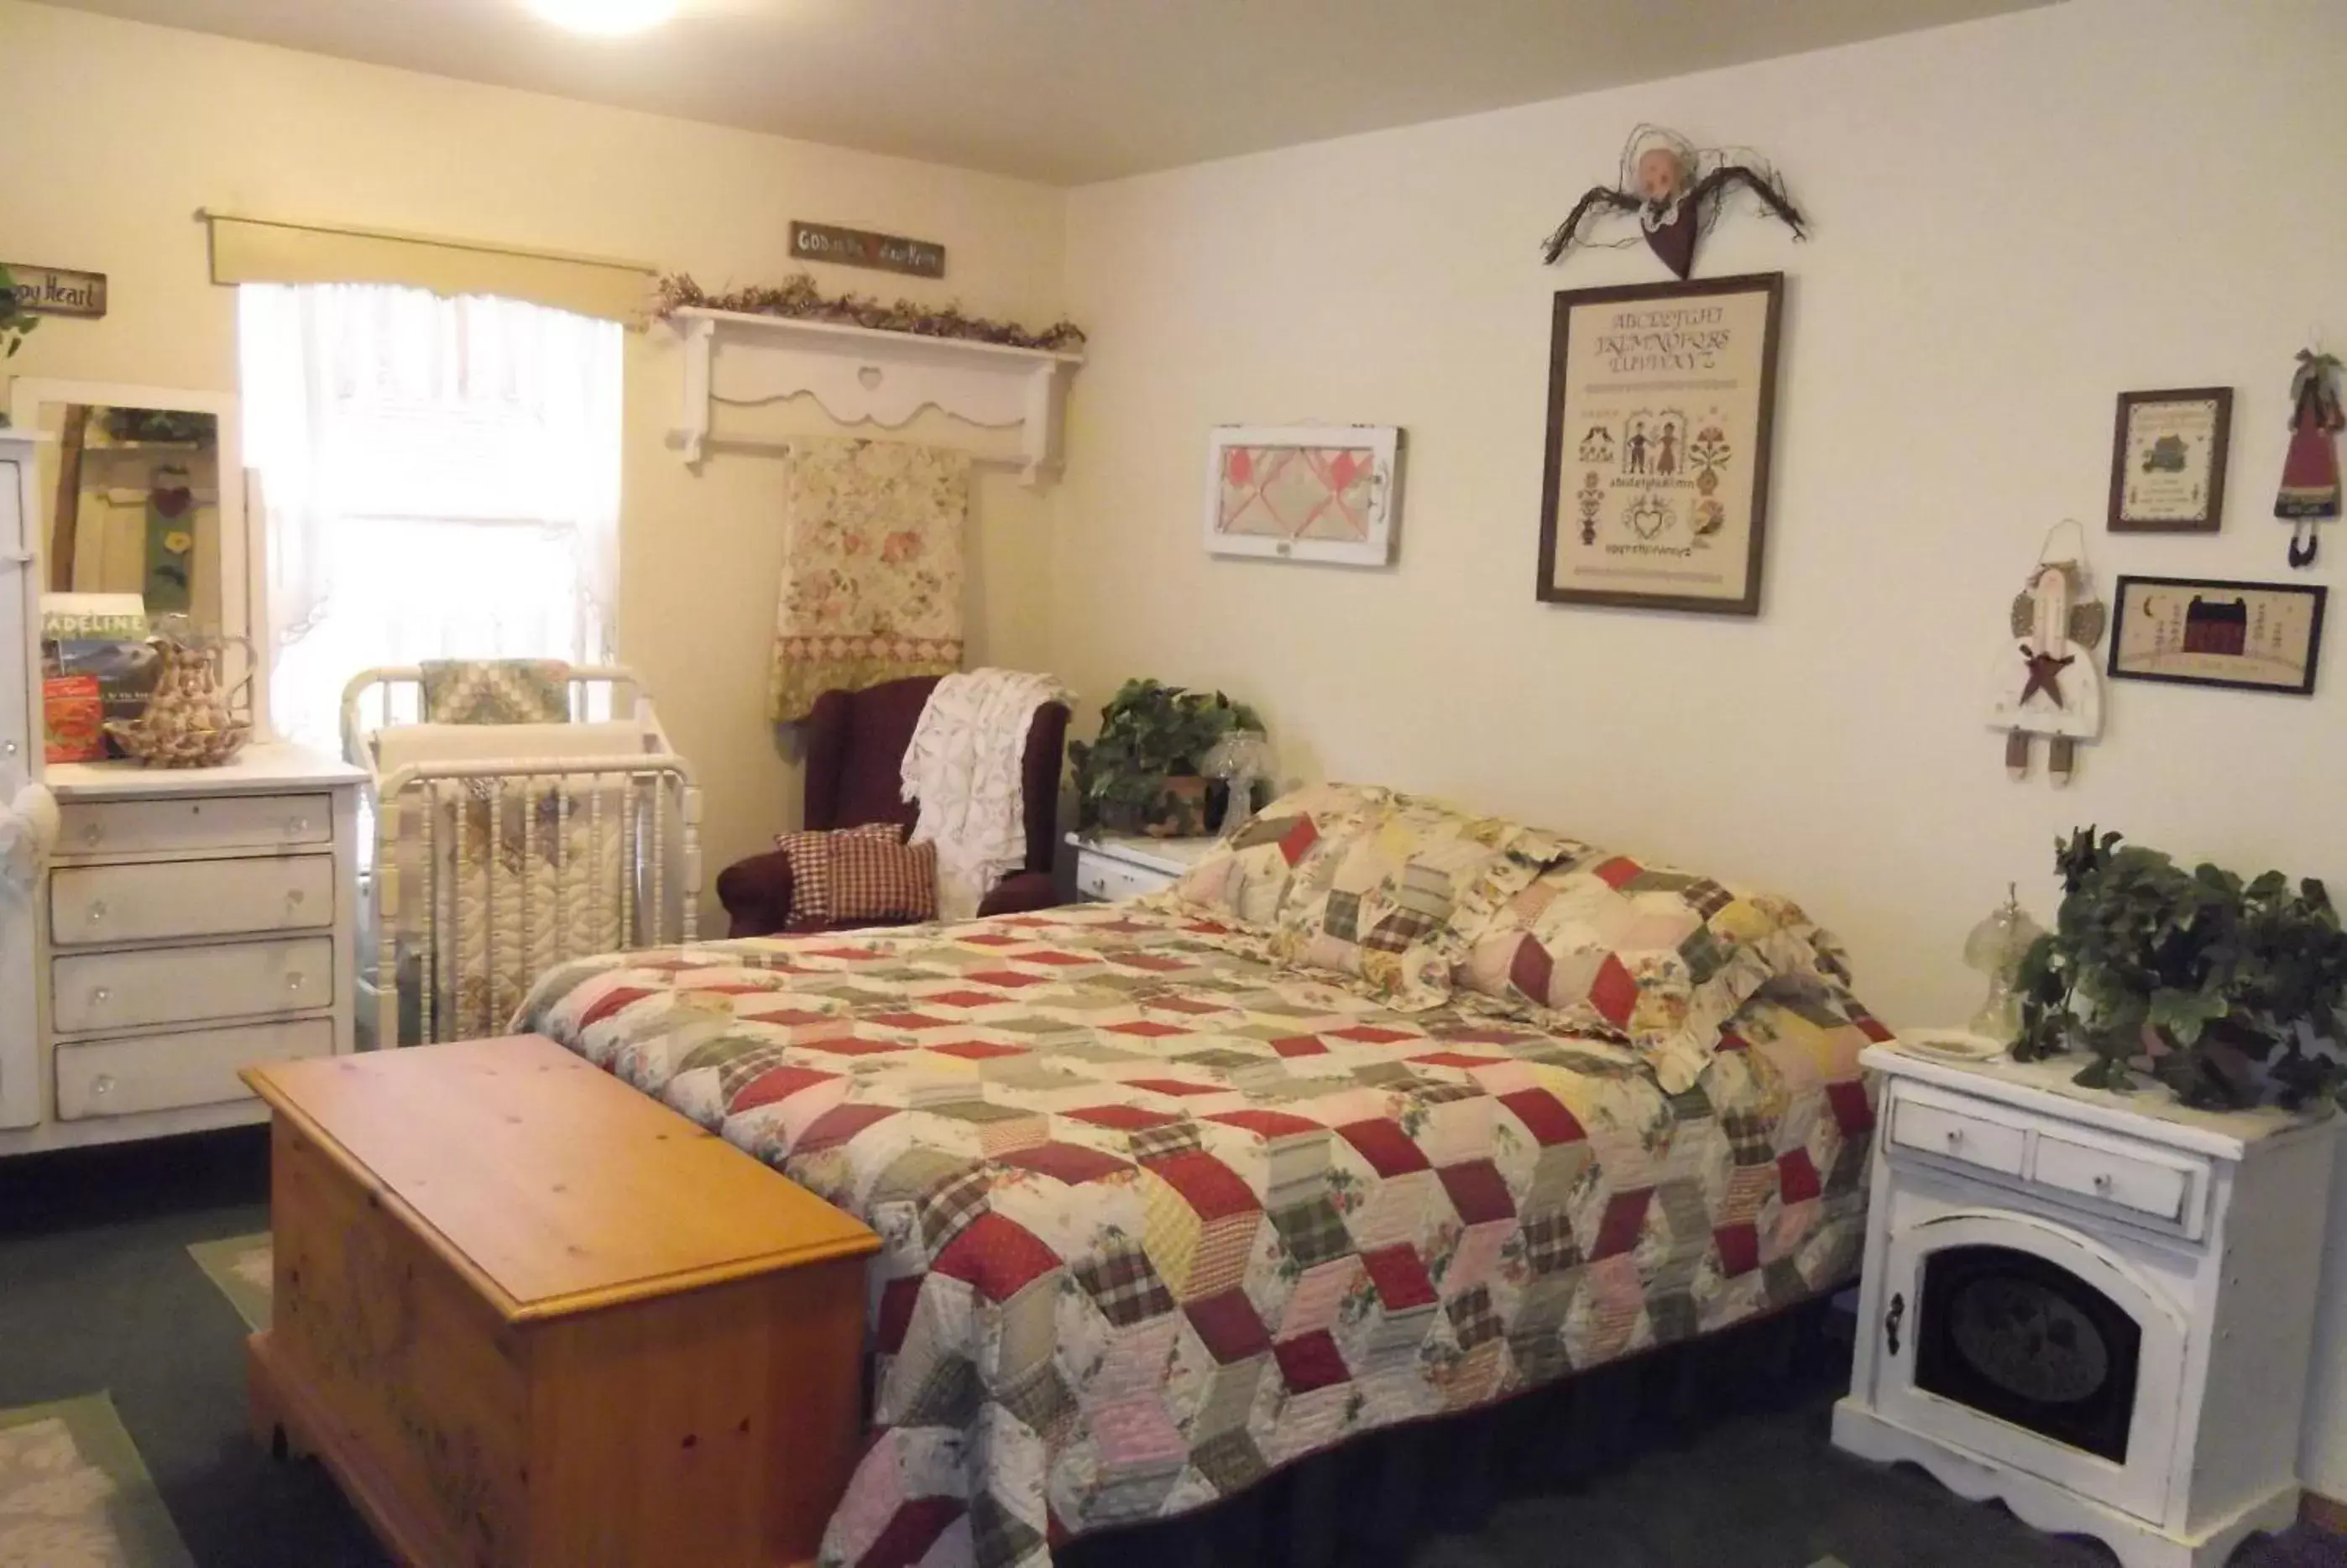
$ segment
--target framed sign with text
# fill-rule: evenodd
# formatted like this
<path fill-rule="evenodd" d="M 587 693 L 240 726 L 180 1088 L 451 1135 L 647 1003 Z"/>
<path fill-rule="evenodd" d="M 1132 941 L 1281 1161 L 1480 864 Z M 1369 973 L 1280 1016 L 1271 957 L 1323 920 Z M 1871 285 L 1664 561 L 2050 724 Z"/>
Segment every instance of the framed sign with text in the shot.
<path fill-rule="evenodd" d="M 1537 593 L 1542 600 L 1751 616 L 1758 614 L 1783 273 L 1766 273 L 1696 282 L 1560 292 L 1555 297 Z"/>
<path fill-rule="evenodd" d="M 2126 393 L 2119 397 L 2113 448 L 2108 526 L 2113 532 L 2217 532 L 2220 530 L 2232 398 L 2229 386 Z"/>
<path fill-rule="evenodd" d="M 791 249 L 794 259 L 882 270 L 927 278 L 942 278 L 945 273 L 945 247 L 935 242 L 838 226 L 794 220 L 791 227 Z"/>
<path fill-rule="evenodd" d="M 0 266 L 13 280 L 17 307 L 33 313 L 101 318 L 107 313 L 107 274 L 12 262 L 0 262 Z"/>

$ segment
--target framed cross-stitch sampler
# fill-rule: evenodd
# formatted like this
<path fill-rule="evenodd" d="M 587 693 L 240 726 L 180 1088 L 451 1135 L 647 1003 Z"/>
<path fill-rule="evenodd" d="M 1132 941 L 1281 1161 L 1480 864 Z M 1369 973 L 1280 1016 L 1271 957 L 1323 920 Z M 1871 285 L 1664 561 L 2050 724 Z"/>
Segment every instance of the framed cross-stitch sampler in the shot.
<path fill-rule="evenodd" d="M 1694 282 L 1561 292 L 1555 297 L 1537 594 L 1546 601 L 1756 616 L 1759 610 L 1783 274 L 1775 272 Z"/>

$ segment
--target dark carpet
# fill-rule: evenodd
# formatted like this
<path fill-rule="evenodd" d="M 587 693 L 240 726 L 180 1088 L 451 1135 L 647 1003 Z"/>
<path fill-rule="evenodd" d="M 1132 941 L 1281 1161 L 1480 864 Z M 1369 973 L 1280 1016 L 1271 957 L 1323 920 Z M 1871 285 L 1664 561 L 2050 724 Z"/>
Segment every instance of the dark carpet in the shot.
<path fill-rule="evenodd" d="M 274 1462 L 249 1434 L 243 1386 L 242 1321 L 184 1250 L 189 1244 L 266 1229 L 266 1139 L 256 1128 L 131 1147 L 0 1161 L 0 1409 L 109 1390 L 188 1546 L 201 1568 L 379 1568 L 386 1559 L 315 1464 Z M 1995 1507 L 1966 1504 L 1917 1471 L 1882 1470 L 1836 1453 L 1827 1442 L 1829 1406 L 1838 1390 L 1830 1367 L 1786 1389 L 1778 1399 L 1645 1443 L 1575 1482 L 1501 1499 L 1471 1531 L 1424 1538 L 1408 1553 L 1411 1568 L 1801 1568 L 1831 1555 L 1849 1568 L 2097 1568 L 2111 1560 L 2102 1549 L 2034 1533 Z M 2245 1549 L 2235 1568 L 2347 1568 L 2341 1542 L 2296 1532 Z"/>

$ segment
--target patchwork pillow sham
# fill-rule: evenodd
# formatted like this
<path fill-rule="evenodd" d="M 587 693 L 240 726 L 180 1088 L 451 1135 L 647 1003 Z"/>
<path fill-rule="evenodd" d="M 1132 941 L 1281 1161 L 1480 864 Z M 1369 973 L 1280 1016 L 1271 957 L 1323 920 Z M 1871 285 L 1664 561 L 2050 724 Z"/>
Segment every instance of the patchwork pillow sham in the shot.
<path fill-rule="evenodd" d="M 1847 983 L 1849 971 L 1837 944 L 1788 898 L 1727 888 L 1716 881 L 1604 850 L 1585 849 L 1580 856 L 1543 870 L 1501 901 L 1462 917 L 1451 980 L 1458 994 L 1555 1030 L 1604 1033 L 1628 1041 L 1650 1061 L 1665 1092 L 1683 1092 L 1699 1077 L 1720 1042 L 1723 1028 L 1761 987 L 1778 978 L 1825 979 Z"/>
<path fill-rule="evenodd" d="M 790 917 L 787 930 L 818 930 L 838 918 L 834 894 L 834 844 L 844 839 L 860 839 L 892 845 L 901 843 L 904 829 L 894 823 L 875 823 L 830 831 L 805 830 L 778 835 L 774 842 L 784 856 L 791 874 Z"/>
<path fill-rule="evenodd" d="M 1499 907 L 1532 879 L 1543 866 L 1578 848 L 1569 841 L 1497 817 L 1472 815 L 1447 803 L 1368 786 L 1326 784 L 1307 787 L 1275 804 L 1177 885 L 1176 896 L 1253 933 L 1267 958 L 1356 978 L 1397 1011 L 1423 1011 L 1448 999 L 1457 956 L 1454 912 Z"/>

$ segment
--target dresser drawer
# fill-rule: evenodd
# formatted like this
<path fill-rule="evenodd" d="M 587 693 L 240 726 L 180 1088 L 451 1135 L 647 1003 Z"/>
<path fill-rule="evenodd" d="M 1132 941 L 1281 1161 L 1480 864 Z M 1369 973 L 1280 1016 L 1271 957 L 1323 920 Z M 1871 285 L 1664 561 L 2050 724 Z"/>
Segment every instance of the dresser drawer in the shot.
<path fill-rule="evenodd" d="M 250 1064 L 332 1054 L 334 1026 L 330 1019 L 318 1018 L 287 1022 L 58 1045 L 55 1053 L 57 1116 L 66 1122 L 230 1102 L 251 1096 L 237 1073 Z"/>
<path fill-rule="evenodd" d="M 2129 1210 L 2176 1225 L 2185 1224 L 2199 1172 L 2196 1167 L 2129 1150 L 2087 1142 L 2052 1131 L 2040 1131 L 2030 1176 L 2036 1184 Z"/>
<path fill-rule="evenodd" d="M 51 876 L 51 935 L 56 947 L 320 928 L 332 925 L 334 912 L 333 859 L 330 855 L 57 867 Z"/>
<path fill-rule="evenodd" d="M 308 938 L 60 957 L 52 961 L 53 1022 L 57 1033 L 71 1034 L 323 1009 L 332 1005 L 335 980 L 333 941 L 326 936 Z"/>
<path fill-rule="evenodd" d="M 1897 1147 L 1953 1160 L 2017 1178 L 2024 1172 L 2028 1138 L 2024 1129 L 1905 1091 L 1895 1098 L 1890 1142 Z"/>
<path fill-rule="evenodd" d="M 1074 886 L 1080 898 L 1102 901 L 1117 901 L 1160 891 L 1171 886 L 1177 878 L 1164 872 L 1141 867 L 1093 852 L 1079 851 Z"/>
<path fill-rule="evenodd" d="M 104 854 L 160 853 L 327 845 L 333 834 L 330 794 L 321 793 L 277 795 L 198 797 L 61 803 L 57 852 L 64 856 Z"/>

